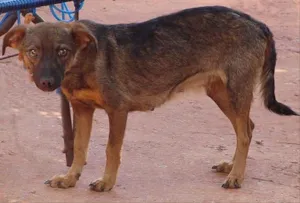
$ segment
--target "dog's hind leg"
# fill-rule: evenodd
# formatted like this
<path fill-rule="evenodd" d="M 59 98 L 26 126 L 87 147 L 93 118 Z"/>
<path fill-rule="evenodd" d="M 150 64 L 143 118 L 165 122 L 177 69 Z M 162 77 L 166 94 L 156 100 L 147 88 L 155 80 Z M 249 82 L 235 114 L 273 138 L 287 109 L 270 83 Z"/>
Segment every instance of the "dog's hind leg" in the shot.
<path fill-rule="evenodd" d="M 250 142 L 251 142 L 252 132 L 254 128 L 254 124 L 249 117 L 249 113 L 252 99 L 252 93 L 247 95 L 243 99 L 243 105 L 238 104 L 238 110 L 233 104 L 232 99 L 232 93 L 229 92 L 225 84 L 221 80 L 217 80 L 212 83 L 206 88 L 207 94 L 219 107 L 223 112 L 227 116 L 231 122 L 234 128 L 235 132 L 237 136 L 237 145 L 235 153 L 232 162 L 223 162 L 218 165 L 213 166 L 213 169 L 216 169 L 217 172 L 222 172 L 229 173 L 228 178 L 223 185 L 223 187 L 228 188 L 239 188 L 244 178 L 244 174 L 247 156 Z"/>
<path fill-rule="evenodd" d="M 237 143 L 236 148 L 235 154 L 231 171 L 222 187 L 227 188 L 240 188 L 242 183 L 244 179 L 244 175 L 246 166 L 246 161 L 248 154 L 250 142 L 252 137 L 252 133 L 250 125 L 250 120 L 249 116 L 245 111 L 245 114 L 239 114 L 236 118 Z"/>
<path fill-rule="evenodd" d="M 207 94 L 218 106 L 231 122 L 233 126 L 235 131 L 236 131 L 236 127 L 235 120 L 236 114 L 230 102 L 229 97 L 227 90 L 227 89 L 224 84 L 221 80 L 216 81 L 206 88 Z M 215 165 L 211 168 L 216 170 L 217 172 L 230 173 L 232 166 L 233 165 L 231 161 L 229 162 L 222 161 L 222 162 L 217 165 Z M 233 159 L 233 161 L 235 156 L 234 154 Z"/>

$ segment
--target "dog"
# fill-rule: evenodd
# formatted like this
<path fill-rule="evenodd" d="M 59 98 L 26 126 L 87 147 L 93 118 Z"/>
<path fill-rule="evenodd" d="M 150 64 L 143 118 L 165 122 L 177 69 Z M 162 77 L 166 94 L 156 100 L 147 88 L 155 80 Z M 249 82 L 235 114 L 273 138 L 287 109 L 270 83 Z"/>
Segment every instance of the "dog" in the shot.
<path fill-rule="evenodd" d="M 206 6 L 186 9 L 138 23 L 105 25 L 88 20 L 82 20 L 70 23 L 40 23 L 31 27 L 20 25 L 15 27 L 4 36 L 3 54 L 7 46 L 18 49 L 25 65 L 32 73 L 33 79 L 37 87 L 44 91 L 53 91 L 60 87 L 73 107 L 75 124 L 74 159 L 71 167 L 65 175 L 57 175 L 46 181 L 51 187 L 68 188 L 74 186 L 81 175 L 87 154 L 92 125 L 93 114 L 96 108 L 104 109 L 109 119 L 109 137 L 106 150 L 106 165 L 104 175 L 90 184 L 91 189 L 97 191 L 110 191 L 115 184 L 120 163 L 121 151 L 126 125 L 128 113 L 135 111 L 149 111 L 159 107 L 179 93 L 191 90 L 204 89 L 208 97 L 212 99 L 231 122 L 236 134 L 237 141 L 235 153 L 231 162 L 224 162 L 211 167 L 218 172 L 229 173 L 222 185 L 223 188 L 240 188 L 244 179 L 247 157 L 254 124 L 249 115 L 254 92 L 256 85 L 260 84 L 265 107 L 276 114 L 300 116 L 289 107 L 277 101 L 275 96 L 274 73 L 276 62 L 276 52 L 274 38 L 269 28 L 263 23 L 242 12 L 221 6 Z"/>

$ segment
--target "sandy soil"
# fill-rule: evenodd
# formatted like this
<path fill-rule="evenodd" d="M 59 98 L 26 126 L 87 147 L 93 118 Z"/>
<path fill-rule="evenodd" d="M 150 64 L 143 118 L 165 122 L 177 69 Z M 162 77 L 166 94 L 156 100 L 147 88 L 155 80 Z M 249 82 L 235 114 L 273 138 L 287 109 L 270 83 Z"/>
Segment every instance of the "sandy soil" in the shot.
<path fill-rule="evenodd" d="M 19 62 L 15 58 L 0 62 L 0 202 L 153 202 L 300 202 L 299 164 L 300 146 L 300 119 L 295 117 L 281 117 L 265 110 L 258 96 L 253 105 L 252 117 L 256 125 L 250 149 L 245 180 L 242 188 L 238 190 L 225 190 L 220 187 L 226 175 L 216 174 L 211 169 L 212 165 L 224 159 L 231 159 L 235 146 L 235 136 L 230 123 L 212 101 L 204 95 L 187 95 L 149 113 L 132 113 L 129 118 L 118 181 L 113 190 L 107 193 L 98 193 L 88 190 L 88 183 L 101 176 L 104 169 L 105 157 L 105 145 L 107 140 L 108 124 L 106 115 L 100 110 L 96 112 L 89 154 L 88 162 L 76 187 L 66 190 L 47 187 L 43 182 L 54 175 L 65 173 L 68 169 L 65 165 L 65 156 L 60 152 L 63 147 L 59 97 L 54 93 L 43 93 L 28 81 L 27 75 L 22 69 Z M 194 6 L 213 5 L 225 5 L 242 10 L 267 23 L 275 35 L 278 51 L 278 62 L 276 76 L 276 93 L 278 100 L 285 102 L 300 112 L 300 69 L 299 47 L 300 43 L 299 32 L 299 1 L 269 0 L 262 1 L 250 0 L 131 0 L 88 0 L 79 16 L 105 23 L 120 23 L 142 21 L 158 15 Z M 39 13 L 47 19 L 53 21 L 48 8 L 41 8 Z"/>

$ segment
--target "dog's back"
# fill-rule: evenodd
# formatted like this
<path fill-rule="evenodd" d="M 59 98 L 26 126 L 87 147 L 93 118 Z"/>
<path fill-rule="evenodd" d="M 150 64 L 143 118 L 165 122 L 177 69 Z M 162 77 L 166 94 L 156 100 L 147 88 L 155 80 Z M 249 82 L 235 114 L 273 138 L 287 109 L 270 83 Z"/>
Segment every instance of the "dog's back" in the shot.
<path fill-rule="evenodd" d="M 98 57 L 102 61 L 109 61 L 108 67 L 97 68 L 102 74 L 98 74 L 117 86 L 119 98 L 132 106 L 131 109 L 142 110 L 152 109 L 162 104 L 176 93 L 200 87 L 208 88 L 216 80 L 221 80 L 230 90 L 234 92 L 233 96 L 242 95 L 246 92 L 252 93 L 258 76 L 260 82 L 265 82 L 262 86 L 264 94 L 267 97 L 265 103 L 270 106 L 268 102 L 272 95 L 267 96 L 268 89 L 273 89 L 271 82 L 266 82 L 270 69 L 263 70 L 267 46 L 272 46 L 270 50 L 273 54 L 272 59 L 276 61 L 276 54 L 272 34 L 266 25 L 241 12 L 224 7 L 216 6 L 208 7 L 191 8 L 168 15 L 158 17 L 151 20 L 139 23 L 111 25 L 104 25 L 85 20 L 80 21 L 90 28 L 98 39 L 100 48 L 105 51 L 104 57 Z M 232 98 L 233 104 L 238 106 L 238 98 Z M 113 79 L 109 79 L 108 74 L 114 74 Z M 274 111 L 283 112 L 283 107 Z M 106 72 L 108 68 L 112 72 Z"/>

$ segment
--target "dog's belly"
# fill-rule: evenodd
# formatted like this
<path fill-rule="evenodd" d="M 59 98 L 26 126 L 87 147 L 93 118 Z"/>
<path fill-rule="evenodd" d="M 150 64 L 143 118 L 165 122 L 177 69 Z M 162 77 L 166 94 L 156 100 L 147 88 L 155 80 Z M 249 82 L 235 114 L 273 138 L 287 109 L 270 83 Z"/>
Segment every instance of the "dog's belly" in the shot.
<path fill-rule="evenodd" d="M 168 101 L 178 98 L 179 96 L 183 94 L 195 92 L 197 93 L 206 91 L 206 88 L 209 88 L 211 84 L 215 81 L 219 80 L 226 85 L 227 81 L 227 78 L 225 74 L 222 70 L 215 70 L 210 72 L 202 73 L 198 73 L 175 85 L 170 90 L 154 95 L 147 95 L 147 96 L 142 94 L 138 96 L 135 96 L 132 102 L 133 103 L 132 107 L 132 111 L 150 111 L 157 107 L 162 105 Z"/>
<path fill-rule="evenodd" d="M 180 93 L 189 92 L 198 92 L 205 91 L 206 88 L 212 83 L 217 80 L 221 80 L 225 85 L 227 82 L 227 78 L 225 74 L 222 70 L 216 70 L 212 71 L 203 73 L 198 73 L 188 78 L 184 81 L 180 83 L 174 88 L 172 90 L 169 95 L 169 99 L 173 99 L 175 97 Z"/>

